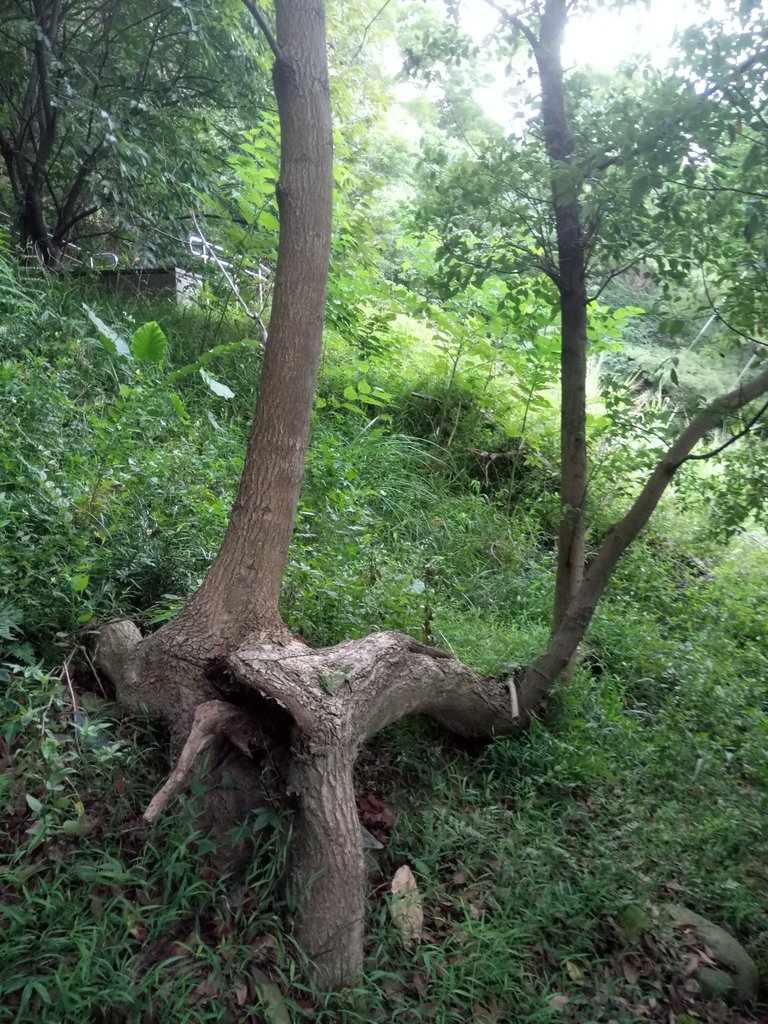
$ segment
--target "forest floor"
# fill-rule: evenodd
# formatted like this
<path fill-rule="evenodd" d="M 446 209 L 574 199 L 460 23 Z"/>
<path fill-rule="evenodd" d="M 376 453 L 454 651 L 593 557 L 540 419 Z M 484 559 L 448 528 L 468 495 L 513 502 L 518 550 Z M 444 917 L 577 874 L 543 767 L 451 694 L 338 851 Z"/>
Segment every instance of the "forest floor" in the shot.
<path fill-rule="evenodd" d="M 227 1021 L 558 1022 L 768 1023 L 768 1003 L 740 1006 L 702 993 L 698 971 L 718 962 L 708 945 L 666 919 L 667 904 L 682 904 L 730 931 L 750 953 L 768 986 L 768 742 L 768 547 L 757 529 L 725 543 L 711 537 L 703 511 L 668 501 L 645 537 L 628 555 L 593 623 L 574 681 L 559 693 L 557 714 L 522 738 L 469 746 L 417 719 L 378 736 L 357 765 L 360 821 L 384 846 L 370 855 L 370 909 L 365 978 L 354 990 L 320 995 L 308 984 L 304 961 L 291 936 L 281 890 L 291 815 L 262 809 L 232 838 L 253 851 L 247 878 L 233 878 L 221 870 L 214 843 L 195 820 L 202 779 L 148 832 L 135 823 L 169 768 L 164 739 L 139 716 L 122 714 L 90 666 L 82 630 L 94 615 L 131 614 L 148 630 L 174 613 L 214 556 L 238 474 L 259 357 L 256 347 L 238 344 L 242 324 L 226 321 L 219 356 L 205 366 L 235 393 L 225 400 L 198 373 L 170 374 L 197 358 L 194 333 L 210 327 L 161 309 L 154 312 L 176 347 L 173 366 L 124 366 L 105 352 L 84 320 L 59 312 L 44 336 L 1 336 L 0 398 L 4 404 L 0 634 L 3 639 L 0 744 L 0 897 L 0 1019 L 28 1024 Z M 377 629 L 400 629 L 444 648 L 483 672 L 503 672 L 535 655 L 547 633 L 553 578 L 552 442 L 542 413 L 526 439 L 529 455 L 506 482 L 478 469 L 477 452 L 490 449 L 488 421 L 467 405 L 468 426 L 447 446 L 436 445 L 424 398 L 440 381 L 440 368 L 395 366 L 336 350 L 326 357 L 305 487 L 284 592 L 285 621 L 311 644 L 328 644 Z M 405 949 L 391 920 L 391 876 L 404 864 L 415 874 L 426 919 L 420 944 Z M 372 424 L 359 398 L 383 393 L 387 416 Z M 595 533 L 605 528 L 611 501 L 596 495 Z"/>

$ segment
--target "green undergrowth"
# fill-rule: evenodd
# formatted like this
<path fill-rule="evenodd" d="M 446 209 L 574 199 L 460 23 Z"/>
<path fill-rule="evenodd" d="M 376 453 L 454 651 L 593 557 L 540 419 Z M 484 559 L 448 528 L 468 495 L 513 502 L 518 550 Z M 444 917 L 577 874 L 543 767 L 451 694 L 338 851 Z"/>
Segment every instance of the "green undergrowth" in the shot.
<path fill-rule="evenodd" d="M 149 630 L 171 616 L 198 583 L 218 548 L 240 470 L 259 352 L 245 342 L 252 327 L 234 314 L 97 304 L 99 316 L 127 336 L 146 319 L 160 322 L 170 345 L 166 362 L 125 362 L 108 353 L 86 313 L 66 295 L 50 299 L 42 325 L 17 299 L 2 326 L 0 540 L 1 732 L 0 1020 L 47 1024 L 90 1022 L 279 1021 L 279 1001 L 296 1021 L 523 1022 L 737 1021 L 758 1019 L 685 991 L 684 954 L 676 940 L 659 938 L 657 910 L 666 899 L 685 903 L 731 930 L 748 947 L 768 981 L 766 794 L 768 790 L 767 554 L 758 536 L 729 547 L 696 541 L 693 512 L 668 503 L 646 537 L 628 554 L 592 626 L 573 683 L 559 694 L 560 714 L 521 739 L 466 746 L 421 721 L 408 721 L 376 738 L 359 765 L 358 794 L 388 809 L 387 844 L 371 863 L 370 922 L 364 980 L 357 989 L 322 996 L 307 986 L 305 964 L 292 942 L 280 884 L 291 817 L 261 812 L 231 838 L 250 854 L 246 881 L 230 876 L 193 808 L 200 782 L 147 834 L 135 823 L 167 770 L 166 739 L 138 716 L 122 716 L 91 671 L 80 630 L 92 618 L 127 612 Z M 405 368 L 349 355 L 337 344 L 325 361 L 304 489 L 283 594 L 285 620 L 310 643 L 325 644 L 383 629 L 398 629 L 445 648 L 486 674 L 502 674 L 536 655 L 547 636 L 552 593 L 553 489 L 538 460 L 520 461 L 513 482 L 496 486 L 467 462 L 468 442 L 438 445 L 430 422 L 419 432 Z M 405 863 L 415 872 L 425 911 L 424 941 L 411 952 L 401 948 L 390 920 L 387 890 L 394 870 Z M 217 324 L 219 350 L 203 367 L 234 394 L 218 395 L 198 371 L 173 376 L 207 350 L 202 338 Z M 552 446 L 547 432 L 526 439 L 538 454 Z M 592 547 L 613 510 L 602 509 Z M 485 418 L 474 446 L 488 442 Z"/>

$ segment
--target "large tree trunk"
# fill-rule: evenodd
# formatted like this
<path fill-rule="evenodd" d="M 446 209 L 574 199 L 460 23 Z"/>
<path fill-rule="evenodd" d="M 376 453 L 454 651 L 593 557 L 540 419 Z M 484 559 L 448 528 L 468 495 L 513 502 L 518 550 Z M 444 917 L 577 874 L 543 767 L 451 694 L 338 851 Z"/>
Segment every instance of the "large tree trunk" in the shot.
<path fill-rule="evenodd" d="M 170 727 L 179 762 L 143 815 L 151 824 L 189 779 L 201 750 L 214 748 L 214 781 L 226 774 L 235 786 L 210 787 L 206 814 L 222 835 L 261 800 L 259 753 L 280 744 L 291 760 L 283 785 L 296 799 L 290 887 L 298 938 L 317 965 L 319 983 L 332 987 L 354 979 L 361 971 L 366 900 L 365 870 L 351 778 L 358 749 L 375 733 L 408 714 L 426 714 L 460 735 L 490 737 L 527 728 L 538 703 L 574 652 L 621 553 L 642 528 L 675 472 L 713 423 L 768 390 L 768 373 L 729 395 L 697 417 L 659 465 L 628 515 L 612 530 L 542 656 L 528 670 L 507 679 L 482 677 L 446 654 L 401 634 L 384 633 L 314 651 L 286 631 L 278 612 L 279 589 L 297 505 L 321 341 L 331 220 L 331 137 L 322 0 L 276 0 L 275 81 L 282 127 L 280 202 L 281 229 L 274 302 L 259 398 L 241 484 L 221 551 L 200 590 L 176 619 L 145 640 L 128 620 L 119 620 L 102 626 L 97 660 L 126 706 L 146 706 Z M 246 0 L 261 23 L 264 16 Z"/>
<path fill-rule="evenodd" d="M 52 80 L 56 45 L 61 25 L 62 6 L 60 0 L 35 0 L 31 8 L 36 30 L 28 85 L 22 108 L 18 113 L 17 134 L 2 139 L 2 149 L 12 187 L 18 203 L 16 228 L 22 248 L 34 250 L 43 265 L 50 269 L 58 269 L 67 240 L 56 240 L 49 229 L 44 200 L 46 169 L 55 149 L 58 137 L 59 111 L 53 95 Z"/>

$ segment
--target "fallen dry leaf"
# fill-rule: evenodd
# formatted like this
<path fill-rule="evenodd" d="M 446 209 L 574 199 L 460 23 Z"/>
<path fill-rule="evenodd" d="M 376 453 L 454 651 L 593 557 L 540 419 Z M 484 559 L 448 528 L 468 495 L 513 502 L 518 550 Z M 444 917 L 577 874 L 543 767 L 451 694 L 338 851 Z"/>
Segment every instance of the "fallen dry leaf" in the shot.
<path fill-rule="evenodd" d="M 550 1003 L 553 1009 L 560 1010 L 564 1008 L 569 1003 L 569 997 L 562 994 L 556 994 L 551 997 Z"/>
<path fill-rule="evenodd" d="M 686 977 L 688 977 L 694 974 L 700 965 L 700 960 L 698 956 L 692 953 L 687 960 L 683 972 Z"/>
<path fill-rule="evenodd" d="M 429 989 L 429 981 L 427 976 L 424 973 L 418 972 L 413 975 L 412 980 L 413 985 L 420 998 L 426 999 Z"/>
<path fill-rule="evenodd" d="M 577 965 L 570 961 L 566 961 L 565 966 L 567 973 L 572 981 L 577 982 L 583 979 L 583 974 Z"/>
<path fill-rule="evenodd" d="M 409 948 L 421 940 L 423 927 L 423 913 L 421 897 L 411 869 L 404 864 L 395 874 L 391 884 L 392 897 L 391 908 L 391 914 L 393 921 L 399 932 L 404 945 Z"/>
<path fill-rule="evenodd" d="M 190 1003 L 193 1004 L 203 999 L 207 999 L 219 995 L 219 985 L 213 973 L 195 987 L 190 996 Z"/>
<path fill-rule="evenodd" d="M 639 972 L 636 966 L 632 963 L 628 961 L 624 961 L 622 965 L 622 970 L 624 977 L 628 984 L 633 985 L 637 983 L 639 976 Z"/>
<path fill-rule="evenodd" d="M 701 962 L 706 966 L 717 969 L 719 965 L 717 961 L 713 956 L 713 951 L 706 946 L 703 950 L 697 950 L 697 955 Z"/>

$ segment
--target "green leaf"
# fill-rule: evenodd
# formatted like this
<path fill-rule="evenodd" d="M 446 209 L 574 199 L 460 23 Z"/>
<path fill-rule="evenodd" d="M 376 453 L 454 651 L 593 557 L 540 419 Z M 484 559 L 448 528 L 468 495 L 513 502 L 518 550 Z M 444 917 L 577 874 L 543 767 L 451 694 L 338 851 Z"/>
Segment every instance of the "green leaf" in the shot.
<path fill-rule="evenodd" d="M 150 321 L 138 328 L 131 338 L 131 351 L 137 359 L 150 362 L 159 365 L 165 361 L 168 351 L 168 341 L 162 329 L 156 321 Z"/>
<path fill-rule="evenodd" d="M 356 401 L 358 398 L 358 393 L 354 386 L 348 385 L 343 392 L 343 397 L 349 401 Z"/>
<path fill-rule="evenodd" d="M 185 423 L 190 423 L 190 418 L 180 397 L 175 393 L 171 393 L 169 397 L 174 409 L 182 422 Z"/>
<path fill-rule="evenodd" d="M 23 614 L 17 607 L 9 603 L 2 603 L 0 606 L 0 638 L 9 641 L 13 640 L 15 635 L 23 621 Z"/>
<path fill-rule="evenodd" d="M 91 321 L 96 327 L 105 350 L 111 354 L 131 359 L 131 350 L 123 338 L 103 321 L 87 304 L 83 304 L 83 308 Z"/>
<path fill-rule="evenodd" d="M 216 379 L 201 367 L 198 372 L 207 386 L 213 393 L 219 397 L 229 400 L 235 397 L 235 393 L 226 385 Z"/>
<path fill-rule="evenodd" d="M 70 584 L 73 591 L 79 594 L 84 592 L 89 583 L 89 575 L 84 573 L 79 573 L 70 577 Z"/>
<path fill-rule="evenodd" d="M 251 338 L 244 338 L 235 342 L 225 343 L 214 346 L 209 350 L 201 355 L 195 362 L 183 366 L 168 375 L 168 381 L 174 381 L 193 374 L 201 367 L 219 355 L 226 354 L 245 348 L 258 349 L 262 348 L 262 342 Z"/>
<path fill-rule="evenodd" d="M 9 644 L 8 649 L 9 654 L 17 661 L 30 666 L 35 664 L 37 660 L 36 654 L 31 644 L 26 643 L 13 643 Z"/>
<path fill-rule="evenodd" d="M 26 801 L 29 807 L 33 812 L 33 813 L 38 815 L 42 813 L 42 802 L 30 794 L 26 794 Z"/>
<path fill-rule="evenodd" d="M 252 831 L 259 831 L 265 828 L 277 828 L 281 823 L 281 818 L 280 814 L 275 808 L 267 807 L 261 807 L 254 815 L 251 824 Z"/>
<path fill-rule="evenodd" d="M 279 220 L 274 214 L 269 211 L 264 211 L 259 215 L 258 220 L 259 226 L 266 230 L 278 232 L 279 228 Z"/>
<path fill-rule="evenodd" d="M 360 416 L 365 419 L 368 419 L 368 417 L 364 411 L 358 406 L 356 406 L 348 402 L 344 402 L 340 404 L 340 407 L 352 412 Z"/>

